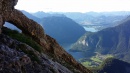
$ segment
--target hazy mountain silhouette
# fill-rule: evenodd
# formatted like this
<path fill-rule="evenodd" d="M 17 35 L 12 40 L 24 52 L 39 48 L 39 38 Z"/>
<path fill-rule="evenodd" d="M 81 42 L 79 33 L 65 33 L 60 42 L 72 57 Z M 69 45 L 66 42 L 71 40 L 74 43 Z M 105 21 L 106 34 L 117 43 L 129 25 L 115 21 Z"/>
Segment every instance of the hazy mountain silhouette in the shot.
<path fill-rule="evenodd" d="M 79 37 L 80 37 L 86 32 L 83 27 L 79 25 L 79 24 L 75 22 L 71 19 L 64 16 L 65 17 L 61 16 L 51 16 L 53 17 L 49 17 L 43 18 L 42 22 L 43 24 L 44 29 L 45 27 L 45 32 L 49 35 L 56 39 L 60 44 L 67 44 L 76 42 Z"/>
<path fill-rule="evenodd" d="M 121 24 L 115 27 L 105 29 L 95 33 L 87 33 L 83 36 L 75 43 L 71 49 L 71 51 L 90 51 L 91 53 L 98 52 L 104 54 L 112 54 L 118 58 L 119 58 L 128 62 L 130 62 L 130 56 L 129 58 L 130 52 L 130 40 L 129 42 L 130 38 L 130 17 L 127 18 L 123 21 L 120 23 Z"/>
<path fill-rule="evenodd" d="M 39 12 L 34 13 L 30 13 L 33 15 L 39 18 L 41 18 L 53 16 L 66 16 L 63 14 L 55 13 L 51 12 L 53 13 L 49 12 L 37 11 Z"/>

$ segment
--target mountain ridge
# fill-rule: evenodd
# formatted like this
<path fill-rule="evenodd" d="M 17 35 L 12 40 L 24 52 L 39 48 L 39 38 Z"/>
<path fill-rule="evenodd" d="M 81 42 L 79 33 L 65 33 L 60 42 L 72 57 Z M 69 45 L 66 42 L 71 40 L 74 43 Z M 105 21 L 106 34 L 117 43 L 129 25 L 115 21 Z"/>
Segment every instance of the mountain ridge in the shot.
<path fill-rule="evenodd" d="M 84 50 L 88 51 L 87 50 L 91 52 L 98 52 L 104 54 L 111 54 L 125 61 L 129 62 L 130 58 L 128 57 L 130 50 L 129 51 L 129 46 L 130 42 L 129 41 L 130 37 L 130 33 L 129 30 L 130 32 L 129 26 L 130 28 L 130 22 L 129 18 L 130 18 L 129 16 L 128 18 L 124 20 L 125 21 L 120 24 L 120 25 L 113 27 L 104 29 L 98 32 L 94 33 L 87 34 L 80 38 L 82 38 L 82 39 L 78 41 L 78 42 L 74 44 L 71 50 L 72 51 L 77 50 L 81 51 L 80 50 L 86 51 Z M 84 45 L 83 43 L 79 43 L 81 42 L 84 41 Z M 76 46 L 77 45 L 79 46 Z M 83 49 L 80 49 L 81 48 Z"/>

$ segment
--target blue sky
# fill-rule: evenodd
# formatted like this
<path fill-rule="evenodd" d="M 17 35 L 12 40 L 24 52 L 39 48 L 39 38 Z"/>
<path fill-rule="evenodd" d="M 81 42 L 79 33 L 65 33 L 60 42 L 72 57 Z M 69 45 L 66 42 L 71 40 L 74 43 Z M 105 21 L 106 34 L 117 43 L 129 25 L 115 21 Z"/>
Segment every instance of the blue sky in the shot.
<path fill-rule="evenodd" d="M 111 11 L 130 11 L 130 0 L 19 0 L 19 1 L 16 7 L 17 9 L 24 10 L 30 12 L 44 11 L 45 12 L 85 12 L 94 11 L 98 12 Z"/>

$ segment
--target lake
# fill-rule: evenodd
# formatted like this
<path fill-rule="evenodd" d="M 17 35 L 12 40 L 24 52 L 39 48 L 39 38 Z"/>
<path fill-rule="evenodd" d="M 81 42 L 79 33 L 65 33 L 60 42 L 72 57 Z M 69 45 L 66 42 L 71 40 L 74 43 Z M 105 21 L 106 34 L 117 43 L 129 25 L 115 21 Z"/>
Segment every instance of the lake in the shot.
<path fill-rule="evenodd" d="M 71 45 L 62 45 L 63 48 L 70 54 L 77 60 L 82 59 L 80 58 L 85 58 L 86 57 L 85 52 L 70 52 L 69 50 Z"/>
<path fill-rule="evenodd" d="M 83 26 L 86 31 L 96 32 L 99 31 L 94 28 L 92 27 L 87 27 Z"/>

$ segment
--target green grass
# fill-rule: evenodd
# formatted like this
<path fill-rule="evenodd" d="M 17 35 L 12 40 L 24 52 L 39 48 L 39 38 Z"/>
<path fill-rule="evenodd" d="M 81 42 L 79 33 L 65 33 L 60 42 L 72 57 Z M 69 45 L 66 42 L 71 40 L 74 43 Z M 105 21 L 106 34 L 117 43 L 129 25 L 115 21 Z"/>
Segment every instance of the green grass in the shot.
<path fill-rule="evenodd" d="M 35 53 L 35 51 L 28 49 L 27 50 L 28 47 L 24 44 L 19 44 L 16 49 L 19 50 L 23 50 L 21 51 L 25 53 L 32 59 L 30 60 L 35 61 L 40 64 L 41 63 L 39 58 Z"/>
<path fill-rule="evenodd" d="M 91 67 L 91 62 L 88 61 L 80 63 L 86 67 Z"/>
<path fill-rule="evenodd" d="M 2 33 L 9 36 L 10 37 L 19 41 L 23 43 L 26 43 L 24 44 L 19 44 L 16 49 L 19 50 L 21 50 L 25 53 L 30 57 L 32 61 L 35 61 L 40 64 L 40 59 L 39 58 L 35 53 L 35 51 L 27 49 L 26 45 L 25 44 L 29 45 L 30 46 L 35 50 L 41 53 L 42 51 L 43 53 L 42 47 L 31 38 L 21 33 L 20 33 L 16 30 L 12 30 L 8 28 L 4 27 L 2 29 Z"/>
<path fill-rule="evenodd" d="M 9 36 L 14 39 L 18 40 L 19 41 L 27 44 L 39 52 L 42 52 L 43 51 L 40 45 L 33 40 L 33 39 L 29 37 L 24 35 L 25 34 L 20 33 L 16 30 L 12 30 L 8 28 L 4 27 L 1 29 L 3 30 L 2 33 Z"/>
<path fill-rule="evenodd" d="M 89 59 L 93 60 L 92 61 L 101 63 L 103 61 L 97 57 L 93 57 Z"/>
<path fill-rule="evenodd" d="M 107 58 L 113 58 L 113 56 L 111 55 L 106 55 Z"/>
<path fill-rule="evenodd" d="M 86 67 L 92 68 L 90 67 L 96 67 L 100 66 L 101 62 L 102 64 L 104 60 L 108 58 L 113 58 L 113 56 L 109 54 L 107 55 L 101 55 L 100 53 L 96 53 L 96 55 L 91 57 L 87 59 L 80 59 L 79 62 Z"/>

